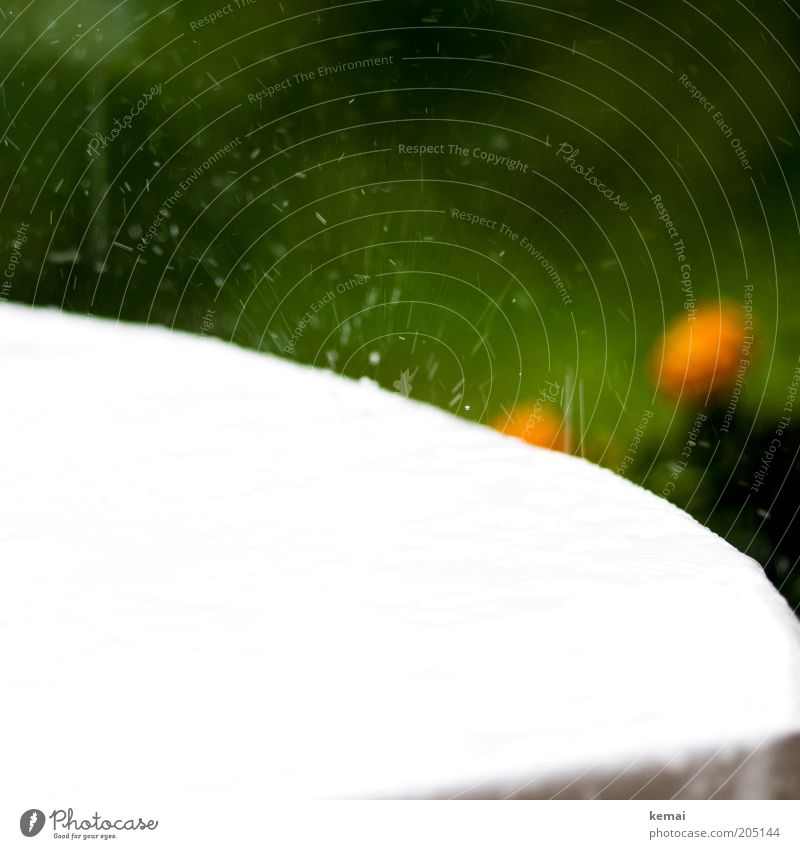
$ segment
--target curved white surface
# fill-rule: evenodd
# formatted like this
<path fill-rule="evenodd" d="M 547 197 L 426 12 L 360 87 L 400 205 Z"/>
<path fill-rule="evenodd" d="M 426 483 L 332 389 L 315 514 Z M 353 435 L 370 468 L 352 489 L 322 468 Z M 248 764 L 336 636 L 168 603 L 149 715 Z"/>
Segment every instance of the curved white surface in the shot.
<path fill-rule="evenodd" d="M 756 564 L 665 501 L 580 459 L 536 449 L 392 393 L 207 339 L 0 304 L 3 428 L 0 468 L 0 619 L 8 651 L 2 654 L 4 782 L 38 797 L 91 799 L 112 791 L 113 798 L 215 793 L 246 788 L 268 797 L 503 795 L 594 769 L 616 774 L 649 762 L 677 764 L 721 746 L 752 749 L 800 730 L 800 626 Z"/>

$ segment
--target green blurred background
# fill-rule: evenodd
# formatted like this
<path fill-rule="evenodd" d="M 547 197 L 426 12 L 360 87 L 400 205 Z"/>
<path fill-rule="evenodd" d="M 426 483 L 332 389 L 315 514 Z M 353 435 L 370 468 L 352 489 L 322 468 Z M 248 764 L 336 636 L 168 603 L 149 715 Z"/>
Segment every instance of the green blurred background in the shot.
<path fill-rule="evenodd" d="M 800 12 L 789 2 L 457 2 L 186 2 L 6 2 L 1 13 L 3 298 L 191 331 L 377 382 L 475 421 L 489 422 L 537 399 L 551 380 L 561 389 L 553 408 L 567 437 L 564 447 L 662 494 L 760 561 L 795 610 L 800 606 L 798 453 L 800 432 L 787 405 L 800 355 L 797 186 Z M 751 297 L 754 341 L 742 380 L 714 398 L 681 398 L 658 390 L 652 368 L 667 324 L 691 322 L 692 310 L 722 300 L 739 309 Z M 652 196 L 659 195 L 684 246 L 690 282 L 684 290 L 674 245 Z M 752 487 L 767 452 L 770 458 L 763 486 Z M 588 177 L 596 177 L 618 200 L 609 200 Z"/>

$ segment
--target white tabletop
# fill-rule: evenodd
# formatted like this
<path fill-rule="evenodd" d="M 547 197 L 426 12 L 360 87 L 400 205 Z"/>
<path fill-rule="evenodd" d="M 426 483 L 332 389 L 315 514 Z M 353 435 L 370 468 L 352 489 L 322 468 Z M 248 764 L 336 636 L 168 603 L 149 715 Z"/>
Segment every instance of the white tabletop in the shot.
<path fill-rule="evenodd" d="M 763 752 L 800 730 L 800 626 L 756 564 L 664 500 L 580 459 L 531 447 L 390 392 L 199 337 L 0 304 L 3 445 L 0 449 L 0 623 L 11 651 L 2 652 L 3 760 L 13 768 L 14 794 L 91 800 L 113 791 L 116 799 L 178 792 L 204 798 L 245 787 L 268 798 L 549 794 L 583 776 L 637 775 L 649 765 L 681 769 L 716 752 Z"/>

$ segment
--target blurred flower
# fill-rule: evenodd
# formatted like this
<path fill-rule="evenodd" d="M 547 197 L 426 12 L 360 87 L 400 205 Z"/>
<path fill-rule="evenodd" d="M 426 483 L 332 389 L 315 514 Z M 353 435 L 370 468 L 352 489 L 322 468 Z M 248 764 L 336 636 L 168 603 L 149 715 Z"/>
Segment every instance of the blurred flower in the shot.
<path fill-rule="evenodd" d="M 560 414 L 556 415 L 540 405 L 523 404 L 516 407 L 511 414 L 502 414 L 490 421 L 490 426 L 506 435 L 518 438 L 529 444 L 560 451 L 564 451 L 565 437 L 565 431 Z"/>
<path fill-rule="evenodd" d="M 685 402 L 704 401 L 707 395 L 720 396 L 733 386 L 745 349 L 745 325 L 743 311 L 725 303 L 716 303 L 698 308 L 694 321 L 681 317 L 672 322 L 652 356 L 652 375 L 660 390 L 671 398 Z M 746 351 L 749 355 L 749 344 Z"/>

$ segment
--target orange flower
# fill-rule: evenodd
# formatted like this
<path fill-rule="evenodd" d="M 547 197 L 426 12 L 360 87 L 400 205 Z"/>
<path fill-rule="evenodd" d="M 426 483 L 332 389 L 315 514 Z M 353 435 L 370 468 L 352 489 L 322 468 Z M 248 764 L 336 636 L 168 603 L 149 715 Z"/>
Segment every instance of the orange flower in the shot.
<path fill-rule="evenodd" d="M 660 345 L 653 351 L 652 364 L 653 377 L 661 391 L 673 398 L 688 402 L 704 401 L 707 395 L 720 396 L 733 386 L 742 355 L 745 332 L 743 312 L 729 305 L 713 304 L 698 309 L 692 323 L 684 317 L 676 319 L 668 329 Z"/>
<path fill-rule="evenodd" d="M 490 426 L 506 435 L 518 438 L 529 444 L 560 451 L 564 450 L 565 434 L 561 419 L 539 405 L 525 404 L 516 407 L 510 415 L 502 414 L 498 416 L 490 422 Z"/>

